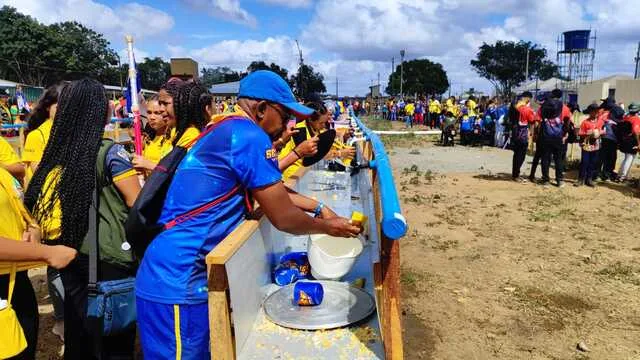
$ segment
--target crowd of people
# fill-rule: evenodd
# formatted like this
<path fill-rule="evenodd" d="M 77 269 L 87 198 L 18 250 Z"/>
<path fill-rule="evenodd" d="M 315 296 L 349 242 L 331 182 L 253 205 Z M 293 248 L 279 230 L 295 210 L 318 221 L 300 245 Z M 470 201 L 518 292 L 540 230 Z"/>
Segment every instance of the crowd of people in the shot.
<path fill-rule="evenodd" d="M 509 148 L 513 151 L 512 176 L 514 180 L 522 182 L 528 181 L 535 182 L 538 165 L 542 170 L 541 184 L 550 183 L 549 169 L 552 162 L 555 169 L 555 178 L 557 186 L 564 186 L 564 174 L 569 146 L 575 144 L 581 148 L 581 159 L 578 185 L 593 186 L 596 179 L 621 182 L 627 180 L 637 151 L 640 131 L 639 103 L 633 103 L 625 110 L 623 104 L 617 104 L 613 98 L 601 99 L 601 103 L 593 103 L 582 112 L 577 104 L 562 103 L 563 92 L 556 88 L 552 92 L 538 94 L 535 98 L 531 92 L 525 91 L 512 102 L 504 101 L 499 97 L 469 97 L 463 100 L 452 96 L 441 101 L 434 96 L 429 99 L 423 97 L 404 99 L 389 98 L 382 106 L 381 112 L 384 119 L 391 121 L 403 121 L 408 129 L 417 124 L 442 131 L 441 139 L 442 145 L 454 145 L 453 137 L 458 134 L 462 145 L 486 145 Z M 533 143 L 535 150 L 530 176 L 520 177 L 520 170 Z M 619 170 L 615 171 L 619 151 L 624 155 Z"/>
<path fill-rule="evenodd" d="M 531 104 L 533 96 L 530 92 L 521 93 L 515 102 L 510 106 L 508 114 L 508 123 L 512 130 L 509 140 L 513 153 L 512 176 L 515 181 L 525 182 L 528 180 L 534 183 L 537 165 L 541 163 L 542 173 L 541 183 L 545 185 L 550 183 L 549 170 L 552 160 L 554 164 L 556 185 L 560 187 L 564 186 L 564 173 L 568 147 L 578 143 L 581 150 L 580 163 L 577 186 L 585 185 L 593 187 L 597 180 L 621 182 L 627 180 L 633 162 L 638 151 L 640 136 L 640 103 L 632 102 L 625 111 L 623 104 L 618 104 L 612 97 L 601 99 L 601 103 L 591 103 L 582 113 L 577 105 L 562 103 L 562 91 L 556 89 L 548 94 L 536 98 L 539 107 L 537 112 L 532 109 Z M 520 177 L 520 170 L 531 142 L 535 143 L 535 152 L 530 174 L 527 179 Z M 624 157 L 617 172 L 615 170 L 619 151 Z"/>
<path fill-rule="evenodd" d="M 256 71 L 241 80 L 237 103 L 220 109 L 206 89 L 195 81 L 169 79 L 156 96 L 143 101 L 145 147 L 141 155 L 132 155 L 126 146 L 103 137 L 106 125 L 113 115 L 114 106 L 110 105 L 102 84 L 90 79 L 60 83 L 48 88 L 28 116 L 28 134 L 21 159 L 0 136 L 0 210 L 4 223 L 0 230 L 0 264 L 23 264 L 27 261 L 45 262 L 56 321 L 53 331 L 64 339 L 65 359 L 133 359 L 137 330 L 144 358 L 209 358 L 209 328 L 205 255 L 243 221 L 256 204 L 277 229 L 294 234 L 323 233 L 341 237 L 354 237 L 362 230 L 321 202 L 302 195 L 285 186 L 283 181 L 301 166 L 300 159 L 317 154 L 319 135 L 330 128 L 342 104 L 325 102 L 313 95 L 299 103 L 284 79 L 271 71 Z M 136 325 L 105 335 L 100 327 L 92 326 L 88 312 L 89 297 L 95 290 L 91 271 L 97 271 L 97 281 L 135 279 Z M 125 222 L 138 198 L 150 191 L 145 180 L 170 170 L 158 165 L 180 151 L 187 151 L 169 179 L 164 202 L 157 208 L 159 224 L 166 224 L 147 247 L 142 258 L 135 255 L 136 239 L 127 238 Z M 35 359 L 39 323 L 37 300 L 25 268 L 0 273 L 0 298 L 9 300 L 5 308 L 13 307 L 26 341 L 26 349 L 16 348 L 16 359 Z M 347 131 L 337 137 L 327 157 L 350 161 L 356 151 L 346 143 L 351 133 Z M 92 263 L 90 253 L 98 255 L 97 263 Z M 337 121 L 345 120 L 345 115 L 337 115 Z"/>

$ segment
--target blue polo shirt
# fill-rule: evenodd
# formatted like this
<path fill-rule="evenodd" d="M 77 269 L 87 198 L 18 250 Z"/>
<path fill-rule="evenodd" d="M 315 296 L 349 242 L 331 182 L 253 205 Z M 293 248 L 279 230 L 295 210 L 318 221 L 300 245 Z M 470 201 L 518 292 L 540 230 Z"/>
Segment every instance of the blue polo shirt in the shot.
<path fill-rule="evenodd" d="M 264 187 L 281 181 L 281 174 L 278 168 L 277 157 L 268 135 L 250 119 L 243 118 L 225 121 L 195 144 L 180 164 L 169 188 L 160 219 L 161 223 L 166 223 L 185 213 L 197 208 L 226 194 L 238 184 L 249 190 Z M 207 301 L 207 279 L 205 257 L 212 249 L 243 221 L 245 212 L 244 193 L 240 192 L 229 199 L 200 214 L 161 233 L 149 245 L 138 271 L 136 281 L 136 295 L 146 300 L 166 304 L 199 304 Z"/>

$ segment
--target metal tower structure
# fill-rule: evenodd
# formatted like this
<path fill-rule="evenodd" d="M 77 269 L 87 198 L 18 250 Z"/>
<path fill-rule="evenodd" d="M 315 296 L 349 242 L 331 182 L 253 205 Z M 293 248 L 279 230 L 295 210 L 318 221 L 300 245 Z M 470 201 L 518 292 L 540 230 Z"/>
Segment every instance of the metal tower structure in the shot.
<path fill-rule="evenodd" d="M 577 94 L 579 85 L 592 82 L 593 78 L 594 66 L 596 47 L 596 32 L 589 30 L 576 30 L 565 32 L 558 37 L 557 44 L 557 62 L 561 79 L 561 87 L 565 93 L 574 95 Z"/>

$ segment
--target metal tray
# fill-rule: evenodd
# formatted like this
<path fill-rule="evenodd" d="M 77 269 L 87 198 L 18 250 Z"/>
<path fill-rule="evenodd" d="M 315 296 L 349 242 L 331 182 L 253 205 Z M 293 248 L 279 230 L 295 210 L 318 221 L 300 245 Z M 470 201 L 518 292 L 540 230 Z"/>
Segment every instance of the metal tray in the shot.
<path fill-rule="evenodd" d="M 299 306 L 293 302 L 293 293 L 294 283 L 283 287 L 273 293 L 264 301 L 263 306 L 267 318 L 276 324 L 284 327 L 296 329 L 311 330 L 331 329 L 346 326 L 364 319 L 374 312 L 376 308 L 374 299 L 370 294 L 361 289 L 353 287 L 346 283 L 331 281 L 319 281 L 324 289 L 324 298 L 322 304 L 315 306 Z"/>

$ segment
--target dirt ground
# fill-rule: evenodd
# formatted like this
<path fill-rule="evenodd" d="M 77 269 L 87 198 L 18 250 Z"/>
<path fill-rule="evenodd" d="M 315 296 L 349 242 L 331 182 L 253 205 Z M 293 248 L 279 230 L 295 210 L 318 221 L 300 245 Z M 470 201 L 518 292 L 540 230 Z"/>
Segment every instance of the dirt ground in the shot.
<path fill-rule="evenodd" d="M 513 182 L 505 171 L 510 167 L 511 152 L 495 149 L 444 148 L 426 145 L 419 148 L 396 148 L 391 156 L 404 213 L 409 223 L 409 233 L 401 242 L 405 359 L 640 359 L 640 298 L 640 246 L 635 228 L 640 220 L 640 200 L 635 189 L 625 185 L 605 183 L 594 188 L 571 186 L 576 173 L 568 173 L 569 185 L 562 189 Z M 581 341 L 588 351 L 579 351 L 576 346 Z M 640 175 L 636 167 L 633 175 Z"/>

